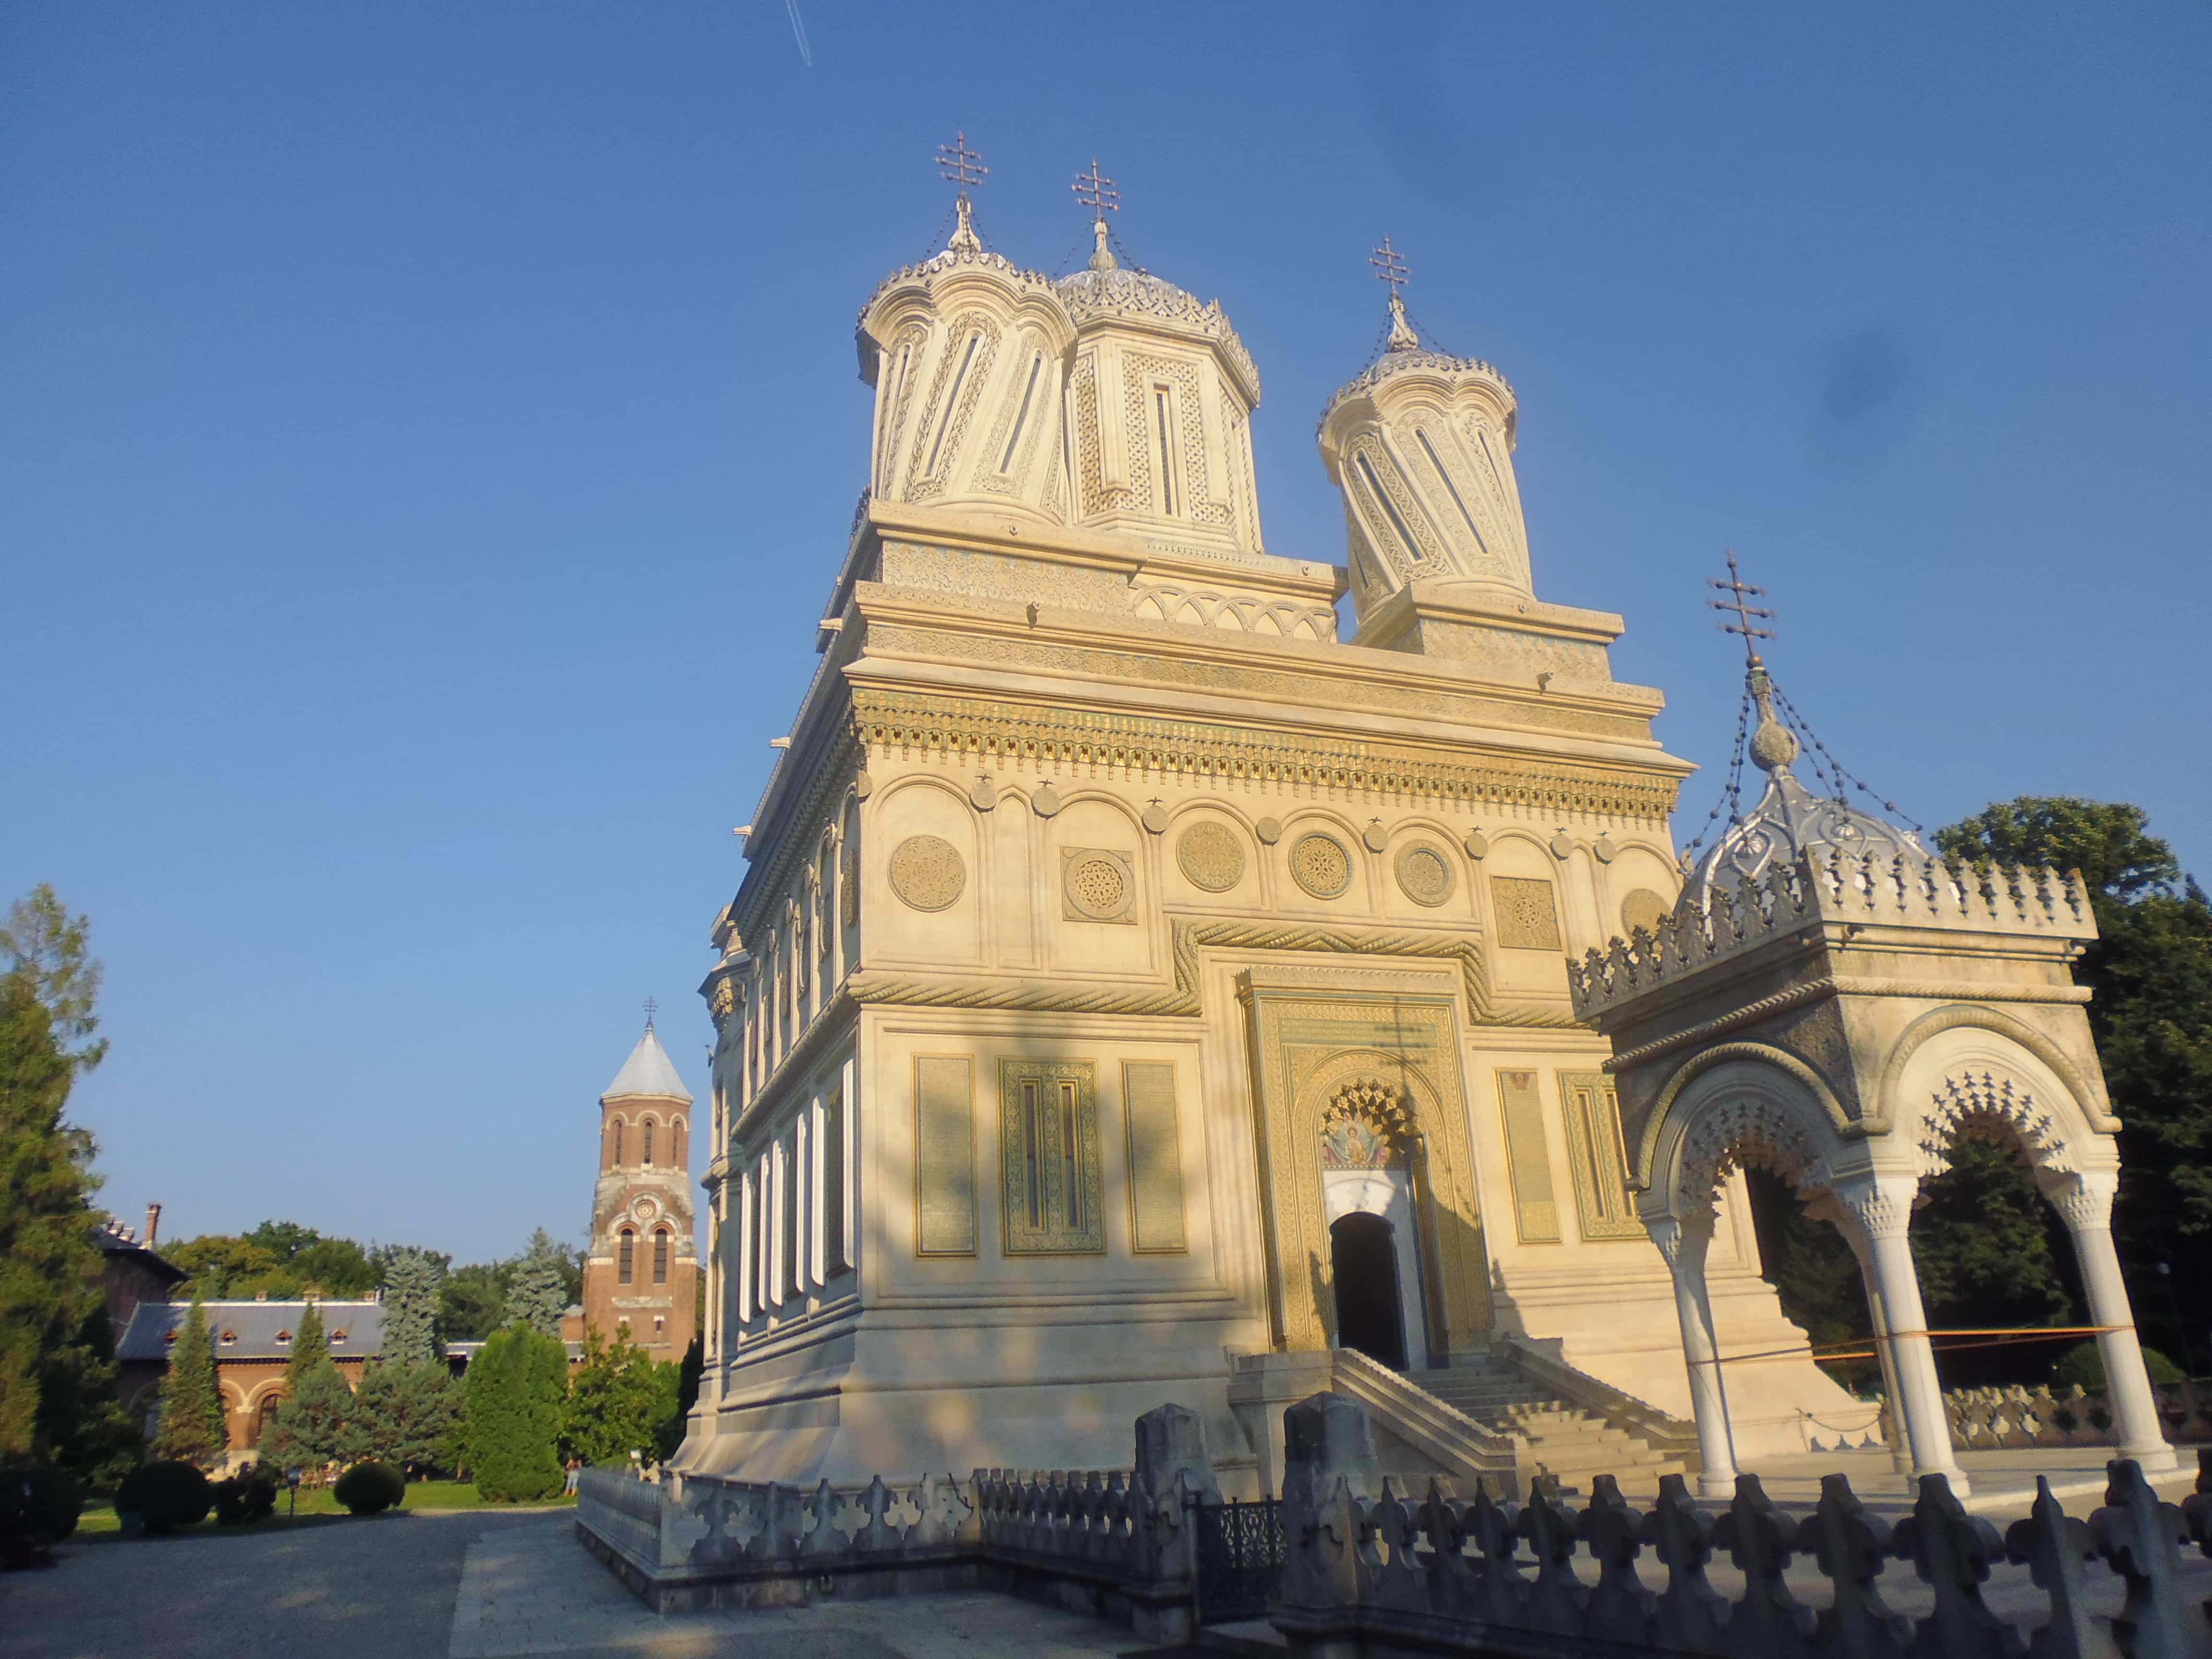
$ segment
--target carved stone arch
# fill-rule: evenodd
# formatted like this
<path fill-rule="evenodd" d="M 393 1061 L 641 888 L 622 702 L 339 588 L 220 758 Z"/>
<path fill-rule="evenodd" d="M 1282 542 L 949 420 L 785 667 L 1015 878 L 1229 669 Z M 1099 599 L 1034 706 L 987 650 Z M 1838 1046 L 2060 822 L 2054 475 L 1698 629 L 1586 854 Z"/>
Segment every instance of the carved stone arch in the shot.
<path fill-rule="evenodd" d="M 1874 1099 L 1881 1121 L 1869 1122 L 1869 1129 L 1890 1127 L 1906 1067 L 1918 1049 L 1940 1034 L 1963 1027 L 1974 1027 L 2006 1037 L 2035 1057 L 2070 1094 L 2090 1132 L 2100 1134 L 2117 1133 L 2122 1124 L 2112 1112 L 2100 1077 L 2083 1071 L 2047 1036 L 2004 1011 L 1984 1006 L 1957 1004 L 1929 1011 L 1916 1019 L 1893 1041 Z"/>
<path fill-rule="evenodd" d="M 1432 1353 L 1445 1354 L 1480 1340 L 1489 1323 L 1487 1274 L 1466 1115 L 1446 1108 L 1447 1094 L 1427 1070 L 1402 1054 L 1356 1047 L 1336 1052 L 1294 1080 L 1286 1135 L 1271 1138 L 1267 1158 L 1275 1223 L 1279 1294 L 1284 1344 L 1293 1350 L 1324 1347 L 1334 1340 L 1331 1259 L 1323 1200 L 1322 1150 L 1325 1117 L 1351 1091 L 1364 1093 L 1370 1106 L 1388 1099 L 1389 1117 L 1407 1149 L 1421 1271 L 1426 1346 Z"/>
<path fill-rule="evenodd" d="M 1799 1058 L 1771 1045 L 1747 1042 L 1716 1044 L 1692 1055 L 1671 1075 L 1660 1091 L 1642 1130 L 1630 1176 L 1631 1188 L 1640 1191 L 1653 1188 L 1660 1147 L 1680 1097 L 1702 1074 L 1734 1061 L 1755 1061 L 1775 1068 L 1812 1098 L 1826 1118 L 1828 1134 L 1838 1139 L 1864 1135 L 1866 1128 L 1853 1122 L 1828 1083 Z"/>

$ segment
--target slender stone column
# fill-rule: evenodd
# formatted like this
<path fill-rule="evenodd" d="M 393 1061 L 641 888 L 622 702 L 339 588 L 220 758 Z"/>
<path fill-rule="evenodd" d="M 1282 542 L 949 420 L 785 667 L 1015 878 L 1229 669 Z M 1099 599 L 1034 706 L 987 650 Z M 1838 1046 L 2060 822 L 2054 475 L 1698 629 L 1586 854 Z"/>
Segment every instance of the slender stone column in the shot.
<path fill-rule="evenodd" d="M 2045 1194 L 2065 1222 L 2081 1271 L 2092 1323 L 2109 1328 L 2097 1337 L 2107 1382 L 2106 1398 L 2120 1437 L 2120 1451 L 2154 1475 L 2177 1468 L 2176 1455 L 2166 1439 L 2134 1325 L 2131 1306 L 2110 1229 L 2110 1215 L 2118 1182 L 2117 1171 L 2094 1171 L 2074 1175 L 2045 1188 Z"/>
<path fill-rule="evenodd" d="M 1737 1472 L 1725 1392 L 1705 1284 L 1705 1263 L 1715 1221 L 1710 1210 L 1681 1219 L 1672 1216 L 1645 1219 L 1645 1227 L 1669 1267 L 1700 1449 L 1699 1496 L 1710 1498 L 1732 1498 Z"/>
<path fill-rule="evenodd" d="M 1913 1479 L 1937 1472 L 1945 1475 L 1954 1492 L 1963 1495 L 1971 1488 L 1954 1452 L 1909 1241 L 1909 1222 L 1918 1178 L 1907 1176 L 1865 1175 L 1836 1183 L 1835 1193 L 1865 1236 L 1863 1259 L 1872 1265 L 1870 1286 L 1883 1311 L 1903 1431 L 1911 1455 Z"/>
<path fill-rule="evenodd" d="M 1830 1192 L 1824 1191 L 1805 1206 L 1809 1216 L 1832 1224 L 1851 1249 L 1861 1273 L 1891 1426 L 1887 1436 L 1893 1467 L 1898 1474 L 1909 1477 L 1912 1468 L 1911 1455 L 1905 1436 L 1900 1402 L 1901 1395 L 1890 1340 L 1891 1328 L 1885 1305 L 1875 1283 L 1869 1241 L 1848 1208 Z"/>

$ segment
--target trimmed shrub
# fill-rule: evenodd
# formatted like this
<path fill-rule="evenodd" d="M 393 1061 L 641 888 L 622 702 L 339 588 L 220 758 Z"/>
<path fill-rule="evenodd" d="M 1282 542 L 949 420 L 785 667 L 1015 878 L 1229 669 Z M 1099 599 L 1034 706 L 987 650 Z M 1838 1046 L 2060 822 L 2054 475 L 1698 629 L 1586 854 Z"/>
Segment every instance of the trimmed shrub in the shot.
<path fill-rule="evenodd" d="M 70 1474 L 50 1465 L 27 1465 L 0 1468 L 0 1538 L 23 1539 L 44 1547 L 64 1540 L 76 1531 L 83 1503 L 82 1487 Z"/>
<path fill-rule="evenodd" d="M 2052 1385 L 2057 1388 L 2080 1387 L 2100 1391 L 2108 1386 L 2100 1345 L 2094 1340 L 2081 1343 L 2066 1352 L 2053 1369 Z M 2178 1383 L 2186 1379 L 2182 1368 L 2158 1351 L 2144 1346 L 2140 1350 L 2150 1382 L 2155 1385 Z"/>
<path fill-rule="evenodd" d="M 556 1449 L 568 1389 L 568 1362 L 565 1345 L 518 1323 L 495 1334 L 473 1358 L 465 1376 L 470 1461 L 479 1495 L 494 1501 L 528 1501 L 554 1496 L 562 1489 L 563 1476 Z"/>
<path fill-rule="evenodd" d="M 386 1463 L 371 1461 L 356 1464 L 340 1475 L 332 1490 L 337 1502 L 355 1515 L 373 1515 L 399 1505 L 404 1498 L 404 1477 L 401 1471 Z"/>
<path fill-rule="evenodd" d="M 232 1477 L 215 1483 L 211 1489 L 216 1521 L 222 1527 L 247 1524 L 264 1519 L 274 1511 L 278 1488 L 275 1475 L 258 1464 L 249 1464 Z"/>
<path fill-rule="evenodd" d="M 144 1464 L 132 1470 L 119 1486 L 115 1501 L 118 1511 L 136 1510 L 149 1534 L 156 1534 L 197 1524 L 206 1517 L 213 1504 L 212 1486 L 200 1469 L 190 1463 L 175 1460 Z"/>

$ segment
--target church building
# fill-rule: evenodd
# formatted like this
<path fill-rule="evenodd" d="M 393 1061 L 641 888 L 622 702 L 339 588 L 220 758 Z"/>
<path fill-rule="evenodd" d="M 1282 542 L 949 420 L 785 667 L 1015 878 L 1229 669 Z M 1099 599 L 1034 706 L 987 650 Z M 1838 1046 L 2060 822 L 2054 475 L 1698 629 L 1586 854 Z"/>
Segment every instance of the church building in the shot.
<path fill-rule="evenodd" d="M 690 1095 L 657 1036 L 649 1016 L 644 1033 L 600 1099 L 599 1162 L 584 1272 L 580 1326 L 574 1336 L 593 1330 L 611 1343 L 620 1331 L 655 1361 L 680 1361 L 695 1334 L 698 1270 L 690 1169 Z"/>
<path fill-rule="evenodd" d="M 1054 279 L 983 248 L 963 189 L 950 245 L 883 280 L 859 313 L 860 374 L 875 404 L 864 492 L 814 640 L 821 659 L 746 831 L 743 885 L 715 921 L 706 1373 L 678 1468 L 748 1480 L 850 1482 L 980 1468 L 1094 1468 L 1125 1458 L 1131 1420 L 1170 1400 L 1197 1409 L 1227 1490 L 1276 1489 L 1285 1405 L 1328 1387 L 1368 1401 L 1389 1468 L 1649 1472 L 1803 1449 L 1830 1424 L 1871 1438 L 1876 1416 L 1822 1373 L 1762 1274 L 1737 1143 L 1699 1143 L 1703 1188 L 1652 1194 L 1651 1128 L 1667 1080 L 1637 1073 L 1627 1134 L 1612 1030 L 1635 970 L 1606 979 L 1606 953 L 1705 926 L 1668 830 L 1686 764 L 1653 735 L 1662 694 L 1612 676 L 1620 617 L 1542 599 L 1514 473 L 1517 397 L 1498 369 L 1422 341 L 1390 287 L 1388 345 L 1328 401 L 1317 447 L 1344 507 L 1342 562 L 1268 551 L 1249 432 L 1261 374 L 1222 309 L 1116 256 L 1097 179 L 1089 266 Z M 609 1139 L 587 1305 L 641 1310 L 644 1250 L 678 1214 L 684 1098 L 649 1031 L 605 1101 Z M 1623 1046 L 1674 1054 L 1716 1010 L 1675 1000 Z M 1690 1361 L 1726 1358 L 1725 1427 L 1709 1436 Z M 1662 1244 L 1687 1224 L 1698 1239 L 1693 1283 Z M 2034 976 L 2066 958 L 2046 927 Z M 655 1119 L 673 1185 L 652 1182 Z"/>

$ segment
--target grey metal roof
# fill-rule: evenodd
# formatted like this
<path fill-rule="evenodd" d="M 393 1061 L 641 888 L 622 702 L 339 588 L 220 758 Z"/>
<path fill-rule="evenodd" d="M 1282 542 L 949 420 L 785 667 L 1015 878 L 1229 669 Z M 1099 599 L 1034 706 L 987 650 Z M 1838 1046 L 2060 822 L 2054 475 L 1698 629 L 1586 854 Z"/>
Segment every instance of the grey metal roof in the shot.
<path fill-rule="evenodd" d="M 640 1040 L 601 1098 L 606 1100 L 635 1097 L 665 1097 L 689 1103 L 692 1098 L 649 1023 Z"/>
<path fill-rule="evenodd" d="M 210 1301 L 202 1304 L 218 1360 L 288 1359 L 306 1301 Z M 372 1358 L 380 1352 L 382 1305 L 374 1300 L 317 1302 L 333 1359 Z M 190 1304 L 172 1302 L 140 1304 L 117 1346 L 117 1358 L 125 1361 L 162 1361 L 170 1349 L 169 1334 L 182 1328 Z"/>
<path fill-rule="evenodd" d="M 137 1240 L 131 1231 L 112 1222 L 94 1227 L 94 1239 L 104 1257 L 126 1256 L 133 1258 L 143 1267 L 173 1284 L 186 1279 L 187 1273 Z"/>

